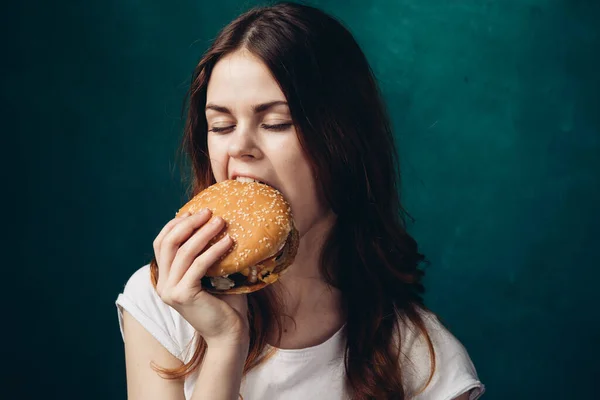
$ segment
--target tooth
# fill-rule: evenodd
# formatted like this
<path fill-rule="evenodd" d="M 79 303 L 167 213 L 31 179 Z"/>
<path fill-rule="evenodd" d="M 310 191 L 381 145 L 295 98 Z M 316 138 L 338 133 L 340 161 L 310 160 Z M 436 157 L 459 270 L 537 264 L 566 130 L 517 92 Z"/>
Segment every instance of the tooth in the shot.
<path fill-rule="evenodd" d="M 240 182 L 257 182 L 257 181 L 251 178 L 247 177 L 236 177 L 236 180 Z"/>

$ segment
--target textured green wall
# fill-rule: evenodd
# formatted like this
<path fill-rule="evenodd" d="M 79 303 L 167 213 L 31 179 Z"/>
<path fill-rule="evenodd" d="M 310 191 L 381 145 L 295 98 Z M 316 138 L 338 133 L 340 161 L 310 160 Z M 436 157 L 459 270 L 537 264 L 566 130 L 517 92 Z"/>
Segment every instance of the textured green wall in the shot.
<path fill-rule="evenodd" d="M 405 206 L 417 221 L 410 228 L 432 263 L 427 276 L 429 306 L 438 311 L 469 351 L 488 390 L 488 399 L 593 398 L 600 332 L 595 289 L 600 278 L 599 238 L 600 170 L 600 7 L 598 1 L 538 0 L 369 0 L 312 1 L 342 19 L 353 31 L 369 57 L 389 105 L 400 146 Z M 130 274 L 150 259 L 152 240 L 184 199 L 184 189 L 174 157 L 180 134 L 180 106 L 194 63 L 221 26 L 254 3 L 246 1 L 119 1 L 93 2 L 15 2 L 3 12 L 6 43 L 2 77 L 2 110 L 6 157 L 7 213 L 9 244 L 5 259 L 5 347 L 3 354 L 9 398 L 125 399 L 125 378 L 123 351 L 114 301 Z"/>

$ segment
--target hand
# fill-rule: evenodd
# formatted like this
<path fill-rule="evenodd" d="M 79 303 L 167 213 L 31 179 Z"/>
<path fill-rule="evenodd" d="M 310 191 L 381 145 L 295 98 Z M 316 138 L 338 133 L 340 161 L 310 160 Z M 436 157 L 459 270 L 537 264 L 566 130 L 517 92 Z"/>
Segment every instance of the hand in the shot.
<path fill-rule="evenodd" d="M 179 312 L 183 318 L 187 320 L 205 340 L 208 346 L 217 345 L 233 346 L 248 343 L 249 327 L 247 315 L 248 306 L 246 294 L 216 296 L 202 290 L 201 279 L 209 268 L 231 247 L 233 241 L 228 235 L 207 248 L 208 243 L 224 228 L 224 221 L 219 217 L 212 217 L 211 211 L 206 209 L 192 215 L 186 214 L 175 218 L 166 224 L 153 242 L 155 257 L 158 267 L 157 293 L 164 302 Z"/>

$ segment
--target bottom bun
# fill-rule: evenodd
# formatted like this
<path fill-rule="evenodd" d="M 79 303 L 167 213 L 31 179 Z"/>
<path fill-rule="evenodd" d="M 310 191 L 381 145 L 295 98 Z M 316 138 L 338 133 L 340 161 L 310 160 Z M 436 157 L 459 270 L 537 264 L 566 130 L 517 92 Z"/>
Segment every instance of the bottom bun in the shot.
<path fill-rule="evenodd" d="M 268 282 L 257 280 L 257 283 L 247 283 L 227 289 L 217 289 L 208 284 L 204 284 L 205 279 L 209 279 L 206 277 L 203 278 L 203 289 L 212 294 L 245 294 L 257 291 L 279 280 L 279 279 L 293 262 L 297 253 L 299 242 L 299 234 L 297 230 L 293 228 L 287 240 L 286 245 L 288 248 L 285 254 L 285 259 L 280 261 L 280 263 L 268 276 Z"/>

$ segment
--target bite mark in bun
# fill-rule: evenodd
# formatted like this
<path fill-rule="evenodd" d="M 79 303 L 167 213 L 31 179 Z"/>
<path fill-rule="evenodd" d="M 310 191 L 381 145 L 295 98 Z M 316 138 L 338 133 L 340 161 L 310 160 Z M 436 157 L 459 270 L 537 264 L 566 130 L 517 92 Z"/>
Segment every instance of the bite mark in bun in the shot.
<path fill-rule="evenodd" d="M 236 294 L 253 292 L 277 281 L 293 261 L 297 253 L 299 237 L 293 222 L 290 205 L 279 191 L 265 184 L 257 182 L 242 182 L 234 180 L 227 180 L 211 186 L 196 195 L 178 211 L 177 215 L 187 212 L 194 214 L 205 208 L 211 209 L 213 217 L 220 216 L 225 222 L 225 228 L 209 242 L 208 247 L 228 234 L 233 240 L 233 244 L 228 252 L 209 268 L 202 280 L 203 288 L 211 293 L 224 294 Z"/>

